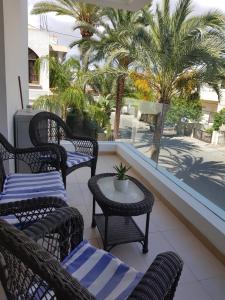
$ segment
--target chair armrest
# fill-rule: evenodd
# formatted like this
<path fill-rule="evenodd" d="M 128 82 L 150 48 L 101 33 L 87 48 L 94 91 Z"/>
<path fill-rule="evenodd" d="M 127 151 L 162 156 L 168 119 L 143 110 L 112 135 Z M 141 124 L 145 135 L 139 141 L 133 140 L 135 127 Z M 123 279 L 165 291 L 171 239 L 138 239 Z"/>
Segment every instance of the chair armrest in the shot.
<path fill-rule="evenodd" d="M 174 296 L 183 266 L 183 263 L 181 259 L 176 253 L 170 252 L 166 252 L 158 255 L 155 259 L 152 264 L 144 275 L 142 279 L 131 294 L 128 299 L 131 300 L 137 299 L 148 300 L 162 300 L 160 299 L 168 300 L 172 300 Z"/>
<path fill-rule="evenodd" d="M 55 170 L 60 170 L 61 153 L 60 152 L 57 146 L 55 145 L 45 144 L 47 145 L 43 145 L 30 148 L 14 148 L 15 158 L 15 159 L 23 161 L 28 165 L 33 173 L 36 172 L 43 172 Z"/>
<path fill-rule="evenodd" d="M 19 223 L 21 229 L 23 229 L 32 224 L 31 223 L 39 220 L 45 217 L 50 213 L 61 207 L 67 206 L 66 202 L 59 198 L 53 197 L 42 197 L 40 198 L 36 198 L 18 201 L 5 203 L 0 203 L 0 216 L 5 216 L 14 215 L 17 219 Z"/>
<path fill-rule="evenodd" d="M 65 207 L 58 209 L 44 218 L 27 227 L 24 232 L 34 240 L 40 242 L 44 248 L 60 261 L 62 261 L 83 239 L 83 231 L 84 225 L 82 216 L 77 209 L 70 207 Z"/>

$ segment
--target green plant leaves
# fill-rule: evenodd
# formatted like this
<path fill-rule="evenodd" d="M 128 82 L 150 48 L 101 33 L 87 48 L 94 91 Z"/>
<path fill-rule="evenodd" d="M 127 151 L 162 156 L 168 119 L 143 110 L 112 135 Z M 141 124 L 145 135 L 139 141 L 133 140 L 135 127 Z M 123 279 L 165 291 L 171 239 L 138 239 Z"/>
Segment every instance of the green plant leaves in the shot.
<path fill-rule="evenodd" d="M 126 165 L 121 162 L 119 165 L 115 165 L 114 168 L 116 172 L 116 176 L 118 180 L 123 180 L 127 179 L 127 178 L 126 174 L 131 167 Z"/>

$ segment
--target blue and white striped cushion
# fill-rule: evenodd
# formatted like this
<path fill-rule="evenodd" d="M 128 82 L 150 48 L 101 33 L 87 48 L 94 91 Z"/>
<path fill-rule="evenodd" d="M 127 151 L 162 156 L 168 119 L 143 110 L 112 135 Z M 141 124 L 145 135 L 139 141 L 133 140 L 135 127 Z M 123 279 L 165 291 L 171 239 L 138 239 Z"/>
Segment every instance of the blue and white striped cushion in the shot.
<path fill-rule="evenodd" d="M 60 172 L 54 171 L 53 172 L 33 174 L 12 174 L 7 176 L 5 180 L 2 193 L 0 193 L 0 203 L 5 203 L 34 198 L 41 197 L 47 197 L 49 196 L 54 197 L 58 197 L 66 201 L 66 193 Z M 0 217 L 12 225 L 18 225 L 18 219 L 13 215 L 8 215 L 5 216 Z"/>
<path fill-rule="evenodd" d="M 89 161 L 94 158 L 93 157 L 93 156 L 85 154 L 78 152 L 73 152 L 67 151 L 67 167 L 71 167 L 79 164 L 85 162 Z"/>
<path fill-rule="evenodd" d="M 9 202 L 28 199 L 32 198 L 43 197 L 58 197 L 66 201 L 66 193 L 60 172 L 54 171 L 52 172 L 33 174 L 24 174 L 20 173 L 12 174 L 8 175 L 5 180 L 2 193 L 0 193 L 0 203 Z"/>
<path fill-rule="evenodd" d="M 79 281 L 82 286 L 86 287 L 93 296 L 95 296 L 97 300 L 123 300 L 127 298 L 142 278 L 143 274 L 128 266 L 115 257 L 111 254 L 101 249 L 97 249 L 89 244 L 86 240 L 79 244 L 63 262 L 63 266 L 73 277 Z"/>

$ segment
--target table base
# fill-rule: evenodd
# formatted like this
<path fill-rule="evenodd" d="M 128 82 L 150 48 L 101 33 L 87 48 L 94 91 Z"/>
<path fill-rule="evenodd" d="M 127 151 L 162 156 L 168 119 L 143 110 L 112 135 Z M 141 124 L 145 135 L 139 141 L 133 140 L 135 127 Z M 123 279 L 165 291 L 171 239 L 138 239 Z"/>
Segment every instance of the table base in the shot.
<path fill-rule="evenodd" d="M 97 226 L 103 241 L 104 249 L 108 251 L 115 246 L 121 244 L 135 242 L 140 242 L 143 246 L 143 253 L 148 253 L 148 237 L 140 229 L 132 217 L 122 216 L 106 216 L 102 214 L 94 214 L 93 219 L 92 226 L 98 225 Z M 149 224 L 146 224 L 148 229 Z M 147 215 L 147 220 L 149 217 Z M 147 231 L 148 236 L 148 230 Z"/>

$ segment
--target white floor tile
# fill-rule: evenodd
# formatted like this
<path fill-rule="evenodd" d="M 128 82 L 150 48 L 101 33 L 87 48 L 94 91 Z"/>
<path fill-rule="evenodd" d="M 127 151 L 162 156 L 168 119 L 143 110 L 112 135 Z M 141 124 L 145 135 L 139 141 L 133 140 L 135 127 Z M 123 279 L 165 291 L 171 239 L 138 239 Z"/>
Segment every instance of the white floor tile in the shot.
<path fill-rule="evenodd" d="M 204 289 L 199 282 L 195 281 L 197 282 L 187 283 L 179 283 L 179 284 L 176 291 L 174 300 L 212 300 L 212 299 Z"/>
<path fill-rule="evenodd" d="M 201 283 L 204 288 L 211 297 L 214 300 L 224 300 L 225 298 L 225 276 L 223 276 L 221 277 L 212 278 L 210 279 L 201 281 Z"/>

